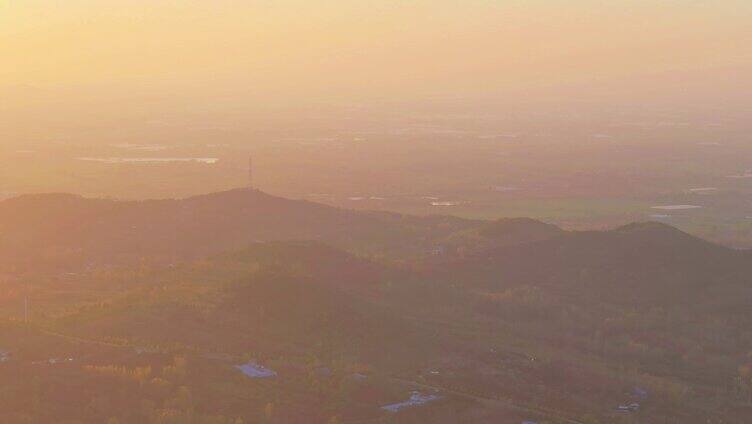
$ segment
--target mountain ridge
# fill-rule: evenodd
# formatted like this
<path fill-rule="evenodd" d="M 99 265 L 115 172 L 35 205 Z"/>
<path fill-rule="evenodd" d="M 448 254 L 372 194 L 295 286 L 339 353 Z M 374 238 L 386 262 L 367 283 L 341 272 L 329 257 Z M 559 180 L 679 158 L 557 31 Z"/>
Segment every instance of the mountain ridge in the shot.
<path fill-rule="evenodd" d="M 79 266 L 126 263 L 145 260 L 164 263 L 240 249 L 254 242 L 302 240 L 313 240 L 355 253 L 398 260 L 428 255 L 433 251 L 444 252 L 439 262 L 449 262 L 465 257 L 476 260 L 502 255 L 520 256 L 520 250 L 533 257 L 562 243 L 561 248 L 589 249 L 596 258 L 608 249 L 628 257 L 641 250 L 660 251 L 661 260 L 675 258 L 674 250 L 691 251 L 693 256 L 744 255 L 731 253 L 731 249 L 705 241 L 663 223 L 651 222 L 636 222 L 606 231 L 566 231 L 554 225 L 528 218 L 504 218 L 492 221 L 471 220 L 442 215 L 412 216 L 389 212 L 347 210 L 309 201 L 283 198 L 257 190 L 236 189 L 177 199 L 130 201 L 88 198 L 64 193 L 22 195 L 0 202 L 0 262 L 23 269 L 34 259 L 53 269 L 67 263 Z"/>

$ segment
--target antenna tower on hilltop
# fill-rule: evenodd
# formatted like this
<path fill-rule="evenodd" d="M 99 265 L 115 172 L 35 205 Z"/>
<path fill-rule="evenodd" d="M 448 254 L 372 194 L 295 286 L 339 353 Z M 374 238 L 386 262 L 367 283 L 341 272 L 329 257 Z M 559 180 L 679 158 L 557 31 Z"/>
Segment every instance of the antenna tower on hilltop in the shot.
<path fill-rule="evenodd" d="M 248 162 L 248 184 L 247 188 L 250 190 L 254 190 L 253 177 L 253 160 L 252 155 L 249 155 Z"/>

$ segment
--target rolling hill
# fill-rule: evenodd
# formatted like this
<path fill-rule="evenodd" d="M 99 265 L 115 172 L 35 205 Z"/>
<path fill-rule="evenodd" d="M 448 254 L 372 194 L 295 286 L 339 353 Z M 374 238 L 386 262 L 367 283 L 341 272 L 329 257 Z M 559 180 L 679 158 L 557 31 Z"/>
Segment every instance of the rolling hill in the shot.
<path fill-rule="evenodd" d="M 241 189 L 176 200 L 124 201 L 89 199 L 66 194 L 26 195 L 0 202 L 0 262 L 20 269 L 89 266 L 130 263 L 145 260 L 156 263 L 166 263 L 241 248 L 253 241 L 317 240 L 354 251 L 396 255 L 421 252 L 430 248 L 436 239 L 480 223 L 449 217 L 413 217 L 390 213 L 349 211 L 306 201 L 279 198 L 259 191 Z"/>
<path fill-rule="evenodd" d="M 255 392 L 259 399 L 280 399 L 297 418 L 312 410 L 321 418 L 343 413 L 380 418 L 379 405 L 370 400 L 354 409 L 346 403 L 352 369 L 367 369 L 383 387 L 412 383 L 480 402 L 462 406 L 477 412 L 499 400 L 502 404 L 586 422 L 630 422 L 614 416 L 614 408 L 635 385 L 651 393 L 639 413 L 656 422 L 730 422 L 746 413 L 752 386 L 744 380 L 752 344 L 752 290 L 750 253 L 710 243 L 660 223 L 636 223 L 604 231 L 567 231 L 539 221 L 522 218 L 482 221 L 352 211 L 271 196 L 257 191 L 237 190 L 180 200 L 122 202 L 57 195 L 26 196 L 0 202 L 0 252 L 7 274 L 19 273 L 18 280 L 4 280 L 0 345 L 19 354 L 19 364 L 6 367 L 12 373 L 25 373 L 24 352 L 60 351 L 60 338 L 93 356 L 106 354 L 102 345 L 128 359 L 108 359 L 96 369 L 116 373 L 126 365 L 162 367 L 178 389 L 183 377 L 172 375 L 167 357 L 188 357 L 212 371 L 189 383 L 206 399 L 213 399 L 238 361 L 253 358 L 281 366 L 288 378 L 267 386 L 239 380 L 233 386 Z M 30 293 L 33 307 L 30 326 L 21 321 L 21 293 Z M 339 375 L 337 386 L 325 386 L 317 372 L 322 367 Z M 233 412 L 257 420 L 264 403 L 256 399 L 254 412 L 243 411 L 239 400 Z M 33 349 L 26 348 L 16 335 L 24 332 L 41 337 Z M 163 384 L 156 380 L 134 387 L 134 399 L 154 396 L 141 388 Z M 305 381 L 305 405 L 289 389 Z M 132 353 L 142 350 L 160 353 L 158 361 Z M 67 371 L 74 378 L 91 378 L 73 367 Z M 416 410 L 413 422 L 432 421 Z M 73 261 L 78 271 L 60 272 Z M 44 263 L 34 276 L 24 271 Z M 292 385 L 277 393 L 274 384 Z"/>
<path fill-rule="evenodd" d="M 493 289 L 526 285 L 540 286 L 563 294 L 570 293 L 598 298 L 604 301 L 629 304 L 662 304 L 697 301 L 698 296 L 732 286 L 741 289 L 749 286 L 747 277 L 752 269 L 752 256 L 749 252 L 731 249 L 696 238 L 667 225 L 649 222 L 637 223 L 606 231 L 561 232 L 550 237 L 525 243 L 491 248 L 462 259 L 447 262 L 436 268 L 436 276 L 462 282 L 470 287 Z"/>

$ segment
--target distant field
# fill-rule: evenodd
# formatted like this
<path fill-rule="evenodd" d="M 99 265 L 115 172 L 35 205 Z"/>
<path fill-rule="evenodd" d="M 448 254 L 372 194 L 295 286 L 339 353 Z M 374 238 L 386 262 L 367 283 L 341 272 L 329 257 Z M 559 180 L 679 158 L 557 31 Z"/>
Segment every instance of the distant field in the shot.
<path fill-rule="evenodd" d="M 386 210 L 418 215 L 435 214 L 487 219 L 526 216 L 577 229 L 610 227 L 634 221 L 659 220 L 706 238 L 737 246 L 752 246 L 752 233 L 747 222 L 752 214 L 752 186 L 749 178 L 728 178 L 747 173 L 749 149 L 744 143 L 705 144 L 691 137 L 712 137 L 707 128 L 696 133 L 648 131 L 606 128 L 596 131 L 570 128 L 555 139 L 524 132 L 513 138 L 483 138 L 489 128 L 453 133 L 396 133 L 390 130 L 300 134 L 293 131 L 249 135 L 247 141 L 236 134 L 204 138 L 193 136 L 183 141 L 144 138 L 137 142 L 124 136 L 98 141 L 0 148 L 0 199 L 30 192 L 69 192 L 86 196 L 125 199 L 179 198 L 246 186 L 248 155 L 254 155 L 254 186 L 271 194 L 356 209 Z M 614 133 L 611 139 L 575 144 L 570 140 L 577 134 Z M 696 205 L 702 209 L 653 209 L 653 206 Z M 669 141 L 648 142 L 659 133 Z"/>
<path fill-rule="evenodd" d="M 649 216 L 650 204 L 646 202 L 620 199 L 598 198 L 549 198 L 545 199 L 521 199 L 499 200 L 491 199 L 465 202 L 459 201 L 456 206 L 432 206 L 428 200 L 420 203 L 413 201 L 368 202 L 364 205 L 353 202 L 336 202 L 337 206 L 375 209 L 387 209 L 409 214 L 425 215 L 432 214 L 451 215 L 476 219 L 494 219 L 506 217 L 528 217 L 551 222 L 576 223 L 621 221 Z"/>

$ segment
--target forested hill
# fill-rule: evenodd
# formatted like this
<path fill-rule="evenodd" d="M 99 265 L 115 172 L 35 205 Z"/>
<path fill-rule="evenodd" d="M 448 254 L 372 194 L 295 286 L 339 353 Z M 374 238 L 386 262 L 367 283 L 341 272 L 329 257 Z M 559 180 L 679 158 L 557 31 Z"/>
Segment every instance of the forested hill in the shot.
<path fill-rule="evenodd" d="M 0 203 L 0 256 L 7 266 L 0 268 L 0 349 L 13 354 L 0 368 L 8 396 L 0 397 L 0 422 L 21 422 L 18 416 L 35 417 L 36 421 L 103 422 L 113 416 L 124 422 L 166 422 L 149 418 L 156 414 L 244 417 L 247 422 L 326 422 L 333 416 L 343 416 L 342 422 L 371 422 L 391 416 L 381 406 L 410 397 L 415 388 L 437 390 L 440 401 L 392 416 L 399 422 L 546 422 L 551 413 L 585 423 L 627 423 L 638 417 L 654 422 L 743 422 L 751 410 L 752 294 L 750 253 L 709 243 L 661 223 L 637 223 L 606 231 L 569 231 L 527 218 L 481 221 L 343 210 L 309 202 L 283 199 L 252 190 L 238 190 L 179 200 L 132 202 L 86 199 L 69 195 L 24 196 Z M 266 382 L 244 377 L 234 366 L 250 359 L 259 360 L 280 374 Z M 639 413 L 615 412 L 637 386 L 650 395 L 640 399 Z M 264 418 L 270 401 L 286 414 L 277 419 Z M 175 402 L 175 395 L 189 389 L 196 402 Z M 60 272 L 59 265 L 86 266 L 84 270 Z M 26 300 L 31 298 L 30 321 L 26 323 Z M 85 393 L 71 401 L 58 394 Z M 476 421 L 477 413 L 488 414 L 488 421 Z M 60 367 L 56 358 L 73 358 Z M 145 411 L 133 405 L 154 405 Z"/>
<path fill-rule="evenodd" d="M 417 217 L 384 212 L 352 211 L 301 200 L 284 199 L 255 190 L 240 189 L 181 199 L 141 201 L 121 201 L 85 198 L 63 194 L 27 195 L 0 202 L 0 264 L 11 270 L 75 268 L 143 262 L 166 264 L 244 248 L 254 242 L 301 240 L 313 240 L 352 252 L 376 257 L 383 256 L 409 263 L 421 263 L 442 278 L 464 279 L 476 285 L 490 285 L 523 283 L 550 284 L 575 281 L 584 284 L 598 280 L 598 287 L 619 287 L 614 294 L 639 290 L 658 276 L 664 281 L 680 281 L 684 285 L 702 285 L 703 281 L 738 280 L 747 270 L 750 255 L 703 241 L 664 224 L 638 223 L 607 231 L 568 232 L 552 225 L 525 218 L 477 221 L 444 216 Z"/>
<path fill-rule="evenodd" d="M 747 280 L 752 268 L 752 256 L 749 251 L 735 250 L 699 239 L 665 224 L 649 222 L 637 223 L 606 231 L 563 232 L 555 236 L 522 244 L 492 248 L 442 264 L 433 270 L 437 278 L 447 279 L 477 288 L 491 290 L 522 286 L 536 286 L 579 297 L 585 296 L 613 303 L 666 305 L 684 302 L 693 303 L 714 298 L 714 294 L 734 287 L 748 291 L 752 286 Z"/>
<path fill-rule="evenodd" d="M 241 189 L 175 200 L 123 201 L 91 199 L 65 194 L 26 195 L 0 202 L 0 263 L 23 269 L 30 266 L 43 267 L 97 265 L 105 263 L 126 263 L 145 259 L 162 262 L 200 256 L 243 247 L 254 241 L 317 240 L 350 250 L 371 253 L 390 252 L 395 255 L 408 250 L 418 251 L 429 249 L 434 241 L 460 230 L 478 226 L 478 222 L 448 217 L 434 217 L 420 218 L 380 212 L 355 212 L 306 201 L 280 198 L 255 190 Z"/>

